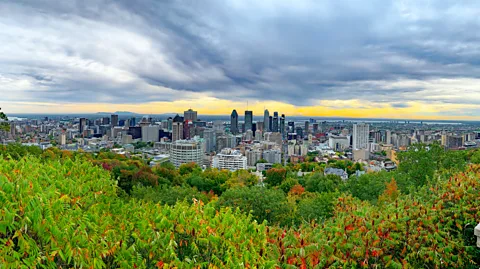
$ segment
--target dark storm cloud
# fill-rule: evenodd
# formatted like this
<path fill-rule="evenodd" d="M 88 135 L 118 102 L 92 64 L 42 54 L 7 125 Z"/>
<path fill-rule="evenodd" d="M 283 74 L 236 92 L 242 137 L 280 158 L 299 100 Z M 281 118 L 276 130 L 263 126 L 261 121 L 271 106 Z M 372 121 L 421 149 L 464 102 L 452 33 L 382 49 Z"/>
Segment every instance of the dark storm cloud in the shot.
<path fill-rule="evenodd" d="M 135 1 L 91 0 L 87 1 L 13 0 L 0 3 L 0 91 L 7 101 L 134 103 L 154 101 L 169 101 L 206 95 L 231 100 L 274 100 L 299 105 L 311 105 L 323 100 L 344 100 L 357 99 L 380 103 L 391 103 L 392 107 L 403 108 L 410 101 L 480 104 L 480 91 L 471 87 L 480 81 L 480 38 L 476 32 L 480 25 L 480 7 L 476 1 L 377 0 L 371 1 L 257 1 L 249 0 L 159 1 L 149 0 Z"/>

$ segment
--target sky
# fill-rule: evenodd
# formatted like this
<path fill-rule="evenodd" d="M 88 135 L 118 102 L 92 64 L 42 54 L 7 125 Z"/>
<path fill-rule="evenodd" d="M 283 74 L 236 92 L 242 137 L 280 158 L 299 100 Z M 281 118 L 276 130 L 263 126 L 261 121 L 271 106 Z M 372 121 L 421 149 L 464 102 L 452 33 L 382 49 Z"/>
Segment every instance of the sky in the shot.
<path fill-rule="evenodd" d="M 0 0 L 0 106 L 5 113 L 81 113 L 105 111 L 129 111 L 147 114 L 181 112 L 191 107 L 203 114 L 230 114 L 231 110 L 253 110 L 255 115 L 262 115 L 264 108 L 291 115 L 338 117 L 422 119 L 480 120 L 480 5 L 477 1 L 440 0 L 294 0 L 137 0 L 64 0 Z"/>

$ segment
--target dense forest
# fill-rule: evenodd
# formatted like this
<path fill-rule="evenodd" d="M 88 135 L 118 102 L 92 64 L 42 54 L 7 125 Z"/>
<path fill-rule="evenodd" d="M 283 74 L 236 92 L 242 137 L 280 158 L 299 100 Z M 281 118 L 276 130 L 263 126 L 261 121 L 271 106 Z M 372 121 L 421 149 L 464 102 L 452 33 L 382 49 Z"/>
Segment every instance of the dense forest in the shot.
<path fill-rule="evenodd" d="M 362 167 L 349 161 L 335 161 L 320 165 L 310 160 L 300 164 L 278 165 L 267 171 L 263 183 L 247 171 L 221 171 L 214 169 L 201 170 L 196 164 L 185 164 L 177 169 L 167 162 L 153 168 L 141 159 L 130 159 L 109 152 L 93 153 L 63 151 L 53 148 L 43 151 L 36 147 L 9 144 L 0 148 L 0 265 L 7 268 L 470 268 L 479 268 L 480 252 L 475 246 L 474 226 L 480 221 L 480 151 L 446 151 L 439 145 L 414 144 L 409 150 L 398 154 L 400 165 L 396 171 L 371 173 L 351 177 L 345 182 L 335 175 L 324 176 L 323 170 L 327 167 L 346 169 L 350 176 Z M 300 176 L 298 170 L 312 172 Z"/>

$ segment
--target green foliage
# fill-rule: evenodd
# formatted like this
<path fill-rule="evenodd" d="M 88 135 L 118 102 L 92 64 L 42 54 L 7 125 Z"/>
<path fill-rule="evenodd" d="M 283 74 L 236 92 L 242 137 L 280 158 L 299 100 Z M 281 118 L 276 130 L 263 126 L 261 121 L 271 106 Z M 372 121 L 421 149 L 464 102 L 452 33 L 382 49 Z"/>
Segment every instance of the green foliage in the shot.
<path fill-rule="evenodd" d="M 251 212 L 252 216 L 259 222 L 267 221 L 270 223 L 283 223 L 287 220 L 291 210 L 289 206 L 285 194 L 280 190 L 254 186 L 249 188 L 246 187 L 227 190 L 224 194 L 219 197 L 218 204 L 221 207 L 229 207 L 238 208 L 243 212 Z"/>
<path fill-rule="evenodd" d="M 272 263 L 266 256 L 266 238 L 265 225 L 252 222 L 250 218 L 226 208 L 217 210 L 211 205 L 177 203 L 174 207 L 160 205 L 134 199 L 124 201 L 116 196 L 116 187 L 108 172 L 83 161 L 50 161 L 44 164 L 37 158 L 29 158 L 16 162 L 0 159 L 0 199 L 2 203 L 0 225 L 0 264 L 13 268 L 158 268 L 202 266 L 200 267 L 235 268 L 247 264 L 265 266 Z"/>
<path fill-rule="evenodd" d="M 298 184 L 298 182 L 297 180 L 292 178 L 289 178 L 285 180 L 279 187 L 285 194 L 288 194 L 292 188 L 294 186 Z"/>
<path fill-rule="evenodd" d="M 320 193 L 325 192 L 334 192 L 338 189 L 341 188 L 344 183 L 340 177 L 336 175 L 329 175 L 325 176 L 321 173 L 316 172 L 316 173 L 311 174 L 309 178 L 306 179 L 305 183 L 305 187 L 307 191 L 312 192 L 316 192 Z"/>
<path fill-rule="evenodd" d="M 285 168 L 270 168 L 266 173 L 266 178 L 265 182 L 272 186 L 277 186 L 281 185 L 284 180 L 285 180 L 287 171 Z"/>
<path fill-rule="evenodd" d="M 207 203 L 209 202 L 209 197 L 205 194 L 198 191 L 193 188 L 186 186 L 177 186 L 171 187 L 167 186 L 153 187 L 148 187 L 138 186 L 133 188 L 131 195 L 132 198 L 141 199 L 146 201 L 174 206 L 178 202 L 184 201 L 190 204 L 193 204 L 194 199 Z"/>
<path fill-rule="evenodd" d="M 321 221 L 331 217 L 333 215 L 336 198 L 338 197 L 339 193 L 314 193 L 310 195 L 307 195 L 299 202 L 297 211 L 298 219 L 303 221 L 309 223 L 314 220 Z"/>
<path fill-rule="evenodd" d="M 358 177 L 350 177 L 346 182 L 343 188 L 343 191 L 351 193 L 355 197 L 361 200 L 366 200 L 371 202 L 375 202 L 378 198 L 381 193 L 385 190 L 385 185 L 392 177 L 393 173 L 383 172 L 379 172 L 377 173 L 372 173 L 364 174 Z"/>
<path fill-rule="evenodd" d="M 180 175 L 185 175 L 194 173 L 194 172 L 198 174 L 199 173 L 201 172 L 201 168 L 195 163 L 191 162 L 193 163 L 189 163 L 180 165 L 179 170 Z"/>
<path fill-rule="evenodd" d="M 337 168 L 342 170 L 346 170 L 349 176 L 355 173 L 357 170 L 362 171 L 363 169 L 363 167 L 361 163 L 353 163 L 353 162 L 349 160 L 343 161 L 345 160 L 338 160 L 329 164 L 329 167 Z"/>
<path fill-rule="evenodd" d="M 477 268 L 480 264 L 480 251 L 476 248 L 473 227 L 478 223 L 480 178 L 480 165 L 465 167 L 466 160 L 475 161 L 477 152 L 446 152 L 433 146 L 425 150 L 414 147 L 406 152 L 405 163 L 414 170 L 405 167 L 396 172 L 367 174 L 344 182 L 335 175 L 324 176 L 318 172 L 295 180 L 293 172 L 282 171 L 271 175 L 279 183 L 272 188 L 253 186 L 254 178 L 246 171 L 233 172 L 210 169 L 203 171 L 195 165 L 185 165 L 181 172 L 168 164 L 163 164 L 152 169 L 143 162 L 105 153 L 95 155 L 50 149 L 43 152 L 14 145 L 2 147 L 0 163 L 0 263 L 9 268 L 276 268 Z M 434 164 L 433 173 L 420 171 L 417 162 Z M 130 192 L 126 197 L 119 187 Z M 364 201 L 338 191 L 350 193 Z M 424 179 L 424 186 L 415 186 Z M 221 194 L 217 199 L 214 189 Z M 380 194 L 377 205 L 373 203 Z M 204 192 L 196 189 L 200 186 Z"/>
<path fill-rule="evenodd" d="M 0 145 L 0 154 L 2 154 L 4 158 L 8 157 L 13 159 L 15 160 L 19 160 L 24 157 L 30 155 L 39 156 L 43 153 L 42 152 L 41 148 L 36 146 L 22 146 L 21 144 L 15 143 L 10 143 L 6 145 Z"/>
<path fill-rule="evenodd" d="M 8 122 L 8 118 L 4 112 L 0 111 L 0 131 L 10 132 L 10 124 Z M 0 109 L 1 111 L 1 107 Z"/>

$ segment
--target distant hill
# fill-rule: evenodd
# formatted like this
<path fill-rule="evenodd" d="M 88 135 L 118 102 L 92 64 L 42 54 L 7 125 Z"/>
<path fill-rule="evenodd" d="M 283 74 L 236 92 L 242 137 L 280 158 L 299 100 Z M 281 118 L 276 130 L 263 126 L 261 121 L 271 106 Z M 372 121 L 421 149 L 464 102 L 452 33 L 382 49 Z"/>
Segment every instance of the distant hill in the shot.
<path fill-rule="evenodd" d="M 121 116 L 136 116 L 140 115 L 140 114 L 132 112 L 126 111 L 118 111 L 114 112 L 98 112 L 95 114 L 100 115 L 110 115 L 115 114 Z"/>

